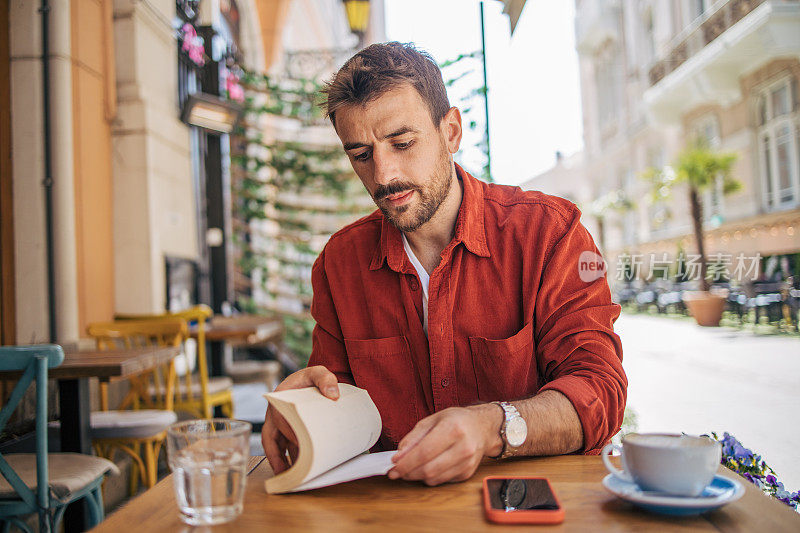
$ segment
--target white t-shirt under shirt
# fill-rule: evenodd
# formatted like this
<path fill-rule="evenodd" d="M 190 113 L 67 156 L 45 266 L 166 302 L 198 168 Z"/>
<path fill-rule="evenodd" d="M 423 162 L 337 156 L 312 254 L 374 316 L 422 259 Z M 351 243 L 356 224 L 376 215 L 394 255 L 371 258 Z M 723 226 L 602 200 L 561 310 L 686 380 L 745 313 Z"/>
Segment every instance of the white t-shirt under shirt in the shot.
<path fill-rule="evenodd" d="M 424 315 L 423 328 L 427 336 L 428 322 L 428 299 L 429 275 L 415 255 L 408 242 L 404 234 L 401 233 L 404 249 L 411 263 L 417 272 L 423 291 L 423 307 Z"/>

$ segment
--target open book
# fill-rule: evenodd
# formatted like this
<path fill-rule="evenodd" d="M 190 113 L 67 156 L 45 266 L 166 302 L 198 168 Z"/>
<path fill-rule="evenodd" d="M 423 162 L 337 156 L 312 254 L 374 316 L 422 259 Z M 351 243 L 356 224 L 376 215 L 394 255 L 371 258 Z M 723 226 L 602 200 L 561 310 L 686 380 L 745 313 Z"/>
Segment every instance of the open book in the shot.
<path fill-rule="evenodd" d="M 267 480 L 265 484 L 268 493 L 296 492 L 322 487 L 371 476 L 386 474 L 392 467 L 391 457 L 397 452 L 365 453 L 376 443 L 380 435 L 382 426 L 380 415 L 366 390 L 346 384 L 339 384 L 340 397 L 336 401 L 326 398 L 314 387 L 268 393 L 263 396 L 285 418 L 297 437 L 298 443 L 298 456 L 294 464 L 287 470 Z"/>

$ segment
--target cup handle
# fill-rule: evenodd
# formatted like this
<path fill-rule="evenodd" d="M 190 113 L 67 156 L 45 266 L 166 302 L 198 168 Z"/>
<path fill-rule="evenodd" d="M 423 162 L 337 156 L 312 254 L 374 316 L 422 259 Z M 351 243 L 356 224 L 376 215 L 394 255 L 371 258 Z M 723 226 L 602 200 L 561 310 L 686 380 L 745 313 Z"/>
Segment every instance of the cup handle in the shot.
<path fill-rule="evenodd" d="M 604 465 L 609 472 L 616 477 L 626 482 L 633 482 L 631 476 L 626 472 L 615 467 L 611 462 L 609 458 L 611 452 L 615 450 L 620 452 L 621 455 L 623 451 L 621 444 L 609 443 L 602 449 L 601 454 Z"/>

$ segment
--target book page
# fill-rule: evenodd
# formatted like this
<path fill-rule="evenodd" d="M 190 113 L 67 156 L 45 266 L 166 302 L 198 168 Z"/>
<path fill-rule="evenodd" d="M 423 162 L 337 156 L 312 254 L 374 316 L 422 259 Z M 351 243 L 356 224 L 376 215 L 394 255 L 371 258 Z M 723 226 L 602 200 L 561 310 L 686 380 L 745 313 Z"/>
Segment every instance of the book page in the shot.
<path fill-rule="evenodd" d="M 314 478 L 309 480 L 289 492 L 295 492 L 309 490 L 378 475 L 385 475 L 394 466 L 390 458 L 398 452 L 394 451 L 362 454 Z"/>
<path fill-rule="evenodd" d="M 352 458 L 370 449 L 378 440 L 382 427 L 380 415 L 366 390 L 339 383 L 340 397 L 336 401 L 325 398 L 315 387 L 276 392 L 265 395 L 268 399 L 275 398 L 293 405 L 310 438 L 312 457 L 310 467 L 302 482 L 310 480 Z"/>

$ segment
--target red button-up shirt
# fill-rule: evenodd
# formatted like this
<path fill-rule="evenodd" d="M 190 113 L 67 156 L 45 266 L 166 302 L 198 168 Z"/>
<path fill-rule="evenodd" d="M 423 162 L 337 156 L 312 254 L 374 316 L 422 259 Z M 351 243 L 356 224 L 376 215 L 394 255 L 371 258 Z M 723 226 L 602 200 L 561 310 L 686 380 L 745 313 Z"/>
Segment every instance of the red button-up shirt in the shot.
<path fill-rule="evenodd" d="M 418 276 L 404 250 L 400 232 L 377 211 L 333 234 L 312 269 L 313 297 L 311 312 L 316 321 L 309 365 L 324 365 L 342 381 L 367 389 L 384 422 L 380 446 L 392 450 L 420 419 L 445 408 L 499 400 L 513 401 L 526 398 L 548 389 L 562 392 L 573 403 L 583 427 L 584 451 L 596 451 L 620 428 L 626 399 L 627 380 L 621 364 L 621 341 L 612 328 L 621 308 L 613 302 L 605 275 L 594 279 L 578 271 L 582 251 L 598 252 L 592 238 L 580 222 L 580 211 L 568 200 L 514 187 L 482 183 L 457 166 L 458 178 L 464 186 L 453 239 L 441 253 L 441 261 L 429 277 L 428 336 L 423 330 L 422 290 Z"/>

